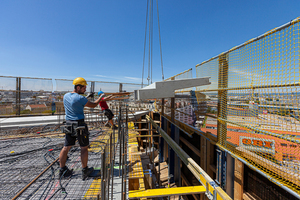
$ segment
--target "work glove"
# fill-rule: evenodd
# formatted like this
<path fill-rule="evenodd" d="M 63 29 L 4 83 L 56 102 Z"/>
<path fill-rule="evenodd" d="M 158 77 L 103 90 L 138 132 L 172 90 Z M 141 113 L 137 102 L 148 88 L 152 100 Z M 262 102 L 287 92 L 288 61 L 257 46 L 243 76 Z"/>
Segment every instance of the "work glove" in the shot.
<path fill-rule="evenodd" d="M 89 97 L 93 98 L 94 96 L 94 92 L 89 93 L 86 97 L 89 98 Z"/>
<path fill-rule="evenodd" d="M 102 99 L 104 96 L 105 98 L 105 94 L 103 92 L 99 97 Z"/>

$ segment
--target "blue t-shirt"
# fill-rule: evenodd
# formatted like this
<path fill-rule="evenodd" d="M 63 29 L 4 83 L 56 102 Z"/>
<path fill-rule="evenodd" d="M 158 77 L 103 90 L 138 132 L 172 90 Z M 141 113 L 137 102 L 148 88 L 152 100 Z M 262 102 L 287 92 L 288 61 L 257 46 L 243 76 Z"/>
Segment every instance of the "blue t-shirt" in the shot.
<path fill-rule="evenodd" d="M 66 120 L 77 120 L 84 119 L 84 107 L 85 105 L 88 101 L 86 97 L 82 96 L 77 93 L 68 93 L 66 94 L 65 94 L 63 99 L 66 116 Z"/>

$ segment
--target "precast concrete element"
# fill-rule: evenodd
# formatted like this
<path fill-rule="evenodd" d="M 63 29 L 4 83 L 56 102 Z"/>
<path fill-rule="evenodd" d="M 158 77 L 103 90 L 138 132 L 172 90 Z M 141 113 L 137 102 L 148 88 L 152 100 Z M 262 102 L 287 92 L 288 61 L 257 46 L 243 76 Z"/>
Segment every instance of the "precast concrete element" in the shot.
<path fill-rule="evenodd" d="M 7 129 L 12 129 L 20 127 L 42 126 L 49 125 L 54 125 L 61 124 L 65 119 L 65 115 L 51 115 L 47 116 L 36 116 L 22 117 L 18 117 L 0 118 L 0 126 L 2 130 Z M 130 113 L 129 112 L 128 117 L 129 119 L 134 120 L 138 119 L 142 116 L 148 113 L 150 111 L 134 111 Z M 88 122 L 100 121 L 107 120 L 98 116 L 98 113 L 92 113 L 87 116 L 86 117 L 85 121 Z"/>
<path fill-rule="evenodd" d="M 184 79 L 176 80 L 164 81 L 156 82 L 139 90 L 135 90 L 135 100 L 155 99 L 158 98 L 168 98 L 175 97 L 175 90 L 193 87 L 207 85 L 212 84 L 208 81 L 210 77 L 207 77 L 203 78 Z"/>

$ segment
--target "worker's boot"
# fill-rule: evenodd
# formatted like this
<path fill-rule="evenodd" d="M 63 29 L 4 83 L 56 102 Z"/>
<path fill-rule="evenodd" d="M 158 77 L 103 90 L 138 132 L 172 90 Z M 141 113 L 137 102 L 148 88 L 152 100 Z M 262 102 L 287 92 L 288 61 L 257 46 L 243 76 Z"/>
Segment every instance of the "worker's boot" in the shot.
<path fill-rule="evenodd" d="M 94 171 L 93 167 L 87 168 L 89 167 L 86 167 L 82 169 L 82 180 L 84 180 Z"/>
<path fill-rule="evenodd" d="M 115 125 L 113 125 L 112 128 L 113 130 L 117 130 L 119 128 Z"/>
<path fill-rule="evenodd" d="M 68 177 L 72 175 L 73 173 L 73 169 L 70 170 L 66 165 L 65 167 L 61 168 L 60 167 L 59 174 L 60 179 L 63 175 L 63 177 Z"/>

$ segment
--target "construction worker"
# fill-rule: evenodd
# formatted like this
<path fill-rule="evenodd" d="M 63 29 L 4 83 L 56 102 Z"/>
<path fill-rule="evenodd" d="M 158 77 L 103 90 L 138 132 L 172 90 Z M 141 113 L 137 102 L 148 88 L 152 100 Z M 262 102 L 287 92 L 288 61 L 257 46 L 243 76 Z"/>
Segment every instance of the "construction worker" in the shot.
<path fill-rule="evenodd" d="M 87 126 L 84 121 L 84 108 L 85 106 L 93 108 L 97 106 L 102 98 L 99 98 L 93 102 L 89 101 L 86 97 L 80 95 L 85 93 L 87 84 L 86 80 L 82 77 L 78 77 L 73 80 L 74 89 L 73 92 L 67 93 L 65 94 L 63 99 L 66 116 L 66 126 L 65 142 L 64 146 L 61 151 L 59 156 L 60 164 L 60 168 L 59 175 L 64 177 L 68 177 L 72 175 L 73 169 L 70 170 L 66 165 L 67 155 L 72 146 L 75 145 L 76 138 L 80 144 L 81 150 L 82 177 L 83 181 L 94 171 L 93 167 L 87 167 L 88 159 L 88 152 L 89 138 L 89 134 Z M 81 127 L 84 127 L 82 131 L 76 130 Z"/>
<path fill-rule="evenodd" d="M 103 91 L 99 91 L 98 93 L 99 97 L 101 100 L 99 104 L 106 117 L 108 118 L 108 120 L 105 125 L 106 126 L 110 126 L 108 127 L 112 126 L 113 131 L 114 130 L 118 129 L 118 127 L 114 125 L 113 120 L 112 120 L 114 116 L 113 112 L 110 110 L 106 102 L 107 101 L 115 99 L 113 95 L 105 96 L 105 93 Z M 110 123 L 111 125 L 108 124 Z"/>

